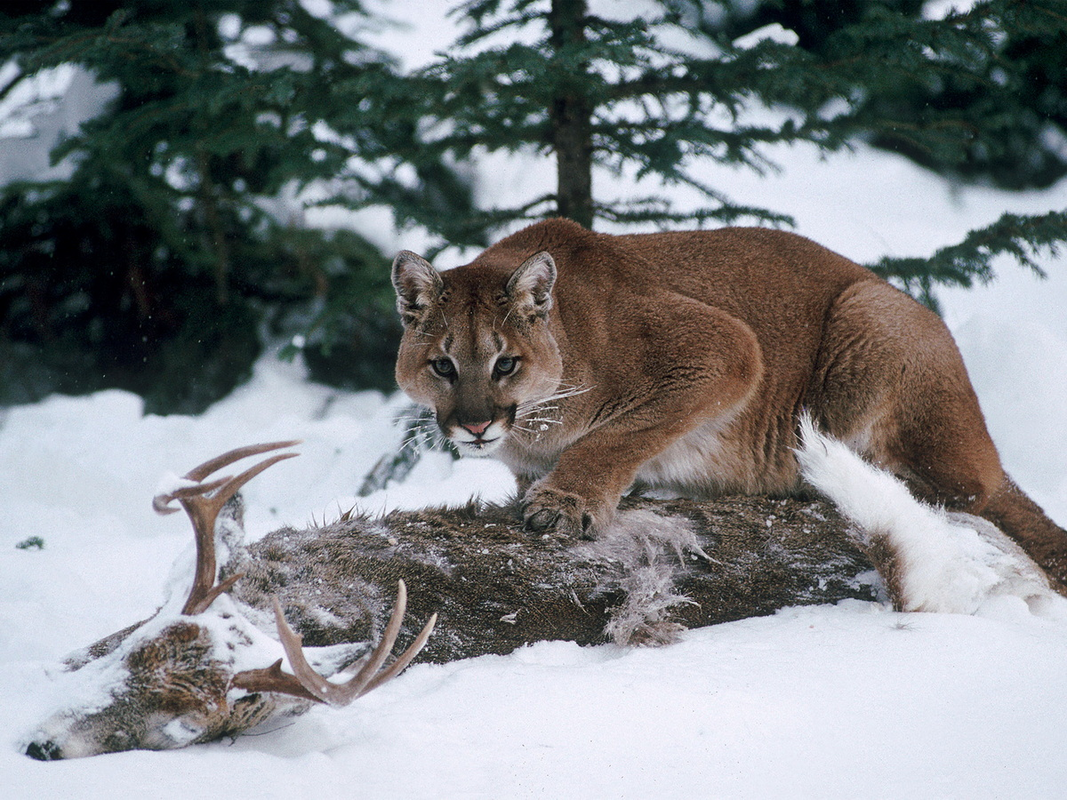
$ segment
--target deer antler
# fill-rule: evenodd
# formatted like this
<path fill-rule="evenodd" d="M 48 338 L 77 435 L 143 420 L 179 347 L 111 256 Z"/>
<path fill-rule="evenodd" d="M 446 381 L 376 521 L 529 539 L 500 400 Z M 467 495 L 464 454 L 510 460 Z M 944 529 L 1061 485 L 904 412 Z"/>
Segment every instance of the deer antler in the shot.
<path fill-rule="evenodd" d="M 376 688 L 400 673 L 423 648 L 436 623 L 437 615 L 433 614 L 411 645 L 385 670 L 380 669 L 395 644 L 406 609 L 406 585 L 400 579 L 394 608 L 380 642 L 371 654 L 340 673 L 343 677 L 356 673 L 343 683 L 334 683 L 315 672 L 304 656 L 301 638 L 288 624 L 276 598 L 274 604 L 279 637 L 295 675 L 282 672 L 280 659 L 269 668 L 248 670 L 233 675 L 233 685 L 251 692 L 268 691 L 284 693 L 335 706 L 342 706 Z M 226 502 L 248 481 L 277 462 L 298 455 L 294 453 L 278 454 L 264 460 L 234 477 L 223 477 L 203 484 L 204 479 L 219 469 L 247 457 L 298 444 L 298 440 L 247 446 L 229 451 L 196 467 L 183 477 L 196 483 L 154 496 L 153 507 L 161 515 L 178 511 L 170 505 L 177 500 L 190 518 L 196 538 L 197 564 L 193 586 L 181 614 L 194 615 L 205 611 L 220 594 L 230 589 L 242 575 L 237 573 L 216 585 L 215 525 L 218 514 Z"/>
<path fill-rule="evenodd" d="M 154 496 L 153 509 L 162 515 L 178 511 L 170 505 L 174 500 L 178 501 L 189 517 L 194 529 L 197 551 L 197 565 L 192 589 L 182 609 L 182 614 L 195 615 L 205 611 L 218 596 L 232 587 L 241 576 L 235 574 L 216 586 L 215 525 L 218 514 L 225 503 L 248 481 L 277 462 L 299 455 L 295 453 L 279 454 L 266 459 L 234 477 L 223 477 L 207 483 L 201 483 L 205 478 L 217 470 L 249 456 L 296 445 L 300 441 L 288 441 L 255 445 L 234 449 L 201 464 L 185 475 L 186 480 L 198 483 Z"/>
<path fill-rule="evenodd" d="M 282 608 L 275 597 L 274 604 L 278 633 L 294 674 L 282 672 L 280 659 L 269 668 L 243 671 L 234 676 L 232 685 L 252 692 L 271 691 L 293 695 L 338 707 L 346 705 L 383 684 L 400 673 L 423 648 L 435 625 L 438 614 L 433 614 L 413 642 L 387 669 L 380 669 L 394 646 L 406 608 L 406 588 L 404 581 L 399 580 L 395 605 L 381 640 L 372 653 L 344 670 L 338 675 L 351 677 L 342 683 L 331 682 L 314 670 L 307 661 L 303 653 L 301 636 L 295 633 L 285 620 Z"/>

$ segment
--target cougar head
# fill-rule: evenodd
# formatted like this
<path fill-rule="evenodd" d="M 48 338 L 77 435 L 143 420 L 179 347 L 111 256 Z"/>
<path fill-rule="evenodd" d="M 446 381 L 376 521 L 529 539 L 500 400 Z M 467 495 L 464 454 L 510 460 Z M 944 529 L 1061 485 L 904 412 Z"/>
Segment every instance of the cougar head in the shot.
<path fill-rule="evenodd" d="M 396 367 L 397 383 L 413 400 L 434 410 L 439 427 L 464 455 L 489 455 L 517 431 L 530 431 L 523 418 L 558 391 L 562 372 L 561 355 L 548 323 L 557 268 L 549 252 L 539 252 L 519 263 L 477 263 L 439 274 L 425 259 L 404 250 L 394 260 L 392 276 L 404 329 Z"/>

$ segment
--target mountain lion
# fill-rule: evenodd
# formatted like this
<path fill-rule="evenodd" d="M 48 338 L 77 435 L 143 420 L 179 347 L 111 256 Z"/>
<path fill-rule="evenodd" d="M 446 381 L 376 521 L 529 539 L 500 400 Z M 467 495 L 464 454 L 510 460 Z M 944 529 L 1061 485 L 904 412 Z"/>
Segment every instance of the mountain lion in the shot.
<path fill-rule="evenodd" d="M 500 457 L 518 477 L 526 524 L 533 530 L 592 536 L 611 518 L 621 495 L 634 485 L 660 487 L 697 497 L 729 492 L 787 494 L 799 489 L 797 423 L 805 409 L 820 429 L 902 478 L 920 499 L 985 517 L 1008 533 L 1060 581 L 1067 580 L 1067 532 L 1050 520 L 1004 473 L 958 350 L 938 316 L 861 266 L 797 234 L 758 228 L 629 235 L 598 234 L 558 218 L 532 225 L 490 247 L 468 265 L 439 274 L 425 259 L 404 250 L 395 259 L 392 275 L 404 328 L 396 369 L 397 383 L 413 400 L 434 410 L 439 427 L 462 453 Z"/>

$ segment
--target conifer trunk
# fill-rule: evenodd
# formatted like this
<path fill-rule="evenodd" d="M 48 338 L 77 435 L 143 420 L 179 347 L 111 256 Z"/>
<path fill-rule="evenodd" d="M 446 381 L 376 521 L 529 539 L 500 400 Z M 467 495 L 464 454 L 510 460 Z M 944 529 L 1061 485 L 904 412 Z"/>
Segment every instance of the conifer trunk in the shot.
<path fill-rule="evenodd" d="M 570 79 L 559 84 L 550 110 L 551 142 L 557 158 L 557 209 L 560 216 L 571 219 L 588 228 L 593 224 L 592 177 L 592 105 L 583 90 L 585 77 L 583 68 L 571 72 Z M 558 53 L 565 45 L 584 42 L 587 11 L 586 0 L 552 0 L 549 18 L 552 48 Z"/>

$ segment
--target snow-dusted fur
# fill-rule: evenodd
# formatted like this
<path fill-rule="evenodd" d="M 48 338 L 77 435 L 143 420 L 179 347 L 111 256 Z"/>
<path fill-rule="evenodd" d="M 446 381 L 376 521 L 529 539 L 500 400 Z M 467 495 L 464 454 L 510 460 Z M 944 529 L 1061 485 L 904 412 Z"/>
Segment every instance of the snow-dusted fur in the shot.
<path fill-rule="evenodd" d="M 893 604 L 898 610 L 973 614 L 994 598 L 1017 597 L 1025 601 L 1033 613 L 1067 615 L 1067 601 L 1052 588 L 1044 572 L 1020 547 L 990 522 L 972 515 L 948 512 L 916 500 L 898 478 L 868 463 L 842 443 L 820 433 L 806 415 L 800 421 L 802 446 L 796 453 L 806 480 L 836 504 L 841 513 L 856 526 L 858 539 L 883 578 Z"/>
<path fill-rule="evenodd" d="M 683 518 L 665 516 L 649 510 L 628 510 L 620 513 L 595 542 L 575 549 L 577 556 L 614 565 L 610 578 L 602 583 L 602 590 L 621 589 L 624 596 L 623 602 L 611 611 L 604 633 L 620 646 L 673 644 L 685 627 L 674 620 L 672 612 L 680 605 L 695 602 L 679 589 L 677 581 L 686 568 L 686 559 L 692 556 L 710 560 L 701 547 L 692 524 Z"/>

